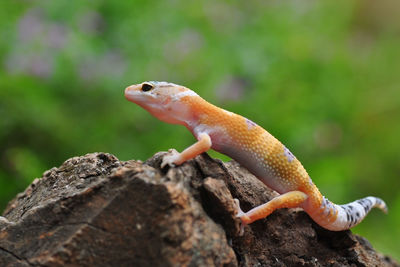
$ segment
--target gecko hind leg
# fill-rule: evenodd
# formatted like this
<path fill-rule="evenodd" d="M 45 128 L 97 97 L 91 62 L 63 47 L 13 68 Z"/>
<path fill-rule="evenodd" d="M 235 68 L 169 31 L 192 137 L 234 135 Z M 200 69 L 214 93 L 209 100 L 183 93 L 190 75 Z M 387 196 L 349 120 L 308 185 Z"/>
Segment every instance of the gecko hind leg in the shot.
<path fill-rule="evenodd" d="M 275 210 L 281 208 L 292 208 L 297 207 L 309 197 L 306 194 L 300 191 L 291 191 L 276 197 L 269 201 L 250 210 L 251 211 L 244 212 L 241 210 L 239 201 L 238 199 L 234 199 L 237 206 L 237 214 L 236 216 L 240 218 L 242 223 L 241 228 L 240 234 L 242 234 L 244 226 L 251 223 L 255 221 L 266 217 L 270 214 Z"/>

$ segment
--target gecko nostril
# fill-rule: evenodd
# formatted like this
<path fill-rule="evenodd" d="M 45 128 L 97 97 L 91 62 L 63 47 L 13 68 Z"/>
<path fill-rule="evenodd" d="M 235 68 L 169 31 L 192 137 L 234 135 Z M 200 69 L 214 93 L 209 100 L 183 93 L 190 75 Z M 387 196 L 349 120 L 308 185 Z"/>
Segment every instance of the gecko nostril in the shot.
<path fill-rule="evenodd" d="M 142 86 L 142 91 L 147 92 L 145 91 L 149 91 L 155 87 L 151 84 L 149 83 L 143 83 Z"/>

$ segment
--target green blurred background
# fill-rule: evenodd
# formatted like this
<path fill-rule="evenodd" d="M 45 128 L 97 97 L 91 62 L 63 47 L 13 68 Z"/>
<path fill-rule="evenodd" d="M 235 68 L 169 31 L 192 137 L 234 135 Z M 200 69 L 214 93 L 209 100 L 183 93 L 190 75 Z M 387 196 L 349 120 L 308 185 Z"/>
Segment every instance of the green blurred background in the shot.
<path fill-rule="evenodd" d="M 156 152 L 174 147 L 181 151 L 195 140 L 183 127 L 161 123 L 123 97 L 123 91 L 126 86 L 148 80 L 164 80 L 188 86 L 213 103 L 252 119 L 285 143 L 302 162 L 323 194 L 336 203 L 346 203 L 368 195 L 381 196 L 389 206 L 388 216 L 375 209 L 354 231 L 368 238 L 376 249 L 400 259 L 400 196 L 399 192 L 400 146 L 400 0 L 261 1 L 87 1 L 50 1 L 0 1 L 0 208 L 46 170 L 71 157 L 99 151 L 112 153 L 122 160 L 137 159 L 145 160 Z M 213 156 L 222 157 L 212 151 Z"/>

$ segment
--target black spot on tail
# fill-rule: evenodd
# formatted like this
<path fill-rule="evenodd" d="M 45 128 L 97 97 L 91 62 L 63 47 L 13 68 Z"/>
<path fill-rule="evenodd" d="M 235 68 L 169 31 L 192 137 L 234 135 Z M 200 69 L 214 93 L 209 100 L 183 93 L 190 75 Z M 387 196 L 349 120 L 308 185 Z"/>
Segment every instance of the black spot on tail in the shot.
<path fill-rule="evenodd" d="M 367 198 L 363 198 L 365 199 L 358 200 L 357 203 L 361 205 L 364 209 L 365 213 L 368 213 L 371 209 L 373 204 L 371 200 Z"/>

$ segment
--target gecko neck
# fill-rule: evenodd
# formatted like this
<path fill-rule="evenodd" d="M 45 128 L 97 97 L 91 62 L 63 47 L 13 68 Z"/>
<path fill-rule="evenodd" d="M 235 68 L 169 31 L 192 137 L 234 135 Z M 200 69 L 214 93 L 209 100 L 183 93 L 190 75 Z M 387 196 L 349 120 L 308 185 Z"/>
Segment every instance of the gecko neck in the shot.
<path fill-rule="evenodd" d="M 192 115 L 189 119 L 185 121 L 187 129 L 196 136 L 201 132 L 205 132 L 210 135 L 213 140 L 215 137 L 213 133 L 216 131 L 214 125 L 222 125 L 222 121 L 226 121 L 227 118 L 224 119 L 223 116 L 228 112 L 208 102 L 200 97 L 194 97 L 190 99 L 187 99 L 188 103 L 187 103 L 190 108 L 190 112 Z"/>

